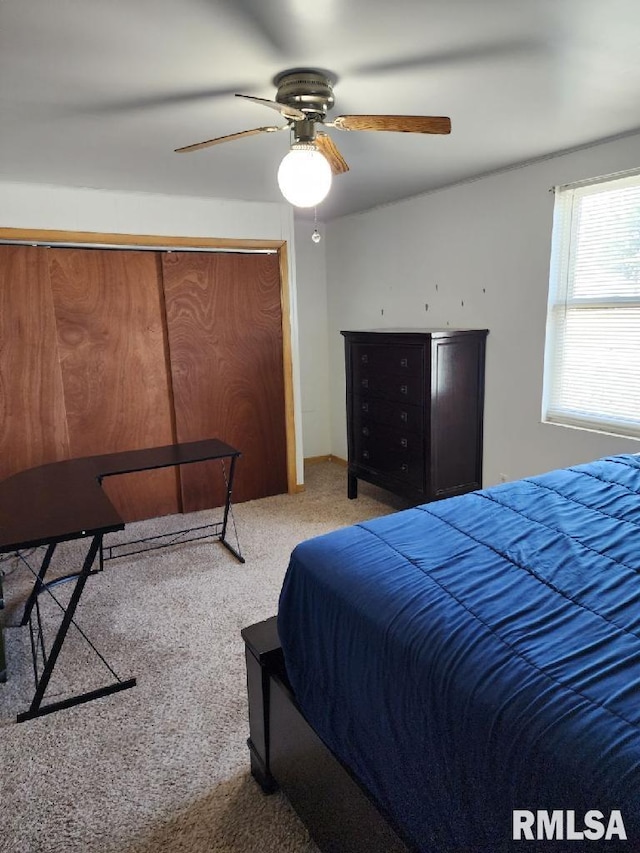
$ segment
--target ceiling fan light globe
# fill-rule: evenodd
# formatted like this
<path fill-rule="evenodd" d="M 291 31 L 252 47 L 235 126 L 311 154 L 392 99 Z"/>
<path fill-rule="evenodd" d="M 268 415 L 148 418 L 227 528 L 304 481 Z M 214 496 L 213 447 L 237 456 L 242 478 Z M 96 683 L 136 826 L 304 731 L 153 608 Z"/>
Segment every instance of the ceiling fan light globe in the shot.
<path fill-rule="evenodd" d="M 328 161 L 323 154 L 319 152 L 313 144 L 294 144 L 291 149 L 283 159 L 278 170 L 278 183 L 283 196 L 288 202 L 297 207 L 314 207 L 323 201 L 328 194 L 331 186 L 332 178 L 331 168 Z"/>

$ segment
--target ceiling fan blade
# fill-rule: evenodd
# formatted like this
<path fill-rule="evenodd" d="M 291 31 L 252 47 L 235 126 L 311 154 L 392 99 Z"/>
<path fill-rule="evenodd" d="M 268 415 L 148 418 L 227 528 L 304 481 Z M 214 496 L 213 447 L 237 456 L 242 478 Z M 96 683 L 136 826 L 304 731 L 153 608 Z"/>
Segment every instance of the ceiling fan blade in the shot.
<path fill-rule="evenodd" d="M 316 144 L 321 153 L 325 156 L 331 166 L 331 170 L 334 175 L 341 174 L 349 171 L 349 167 L 339 151 L 337 147 L 329 135 L 319 132 L 315 137 Z"/>
<path fill-rule="evenodd" d="M 186 153 L 241 138 L 259 134 L 265 132 L 274 132 L 288 128 L 286 125 L 281 127 L 277 126 L 267 126 L 243 131 L 215 138 L 202 142 L 175 149 L 175 153 Z"/>
<path fill-rule="evenodd" d="M 264 0 L 234 0 L 233 9 L 241 13 L 244 19 L 245 29 L 249 26 L 256 30 L 259 36 L 267 42 L 273 50 L 285 56 L 290 54 L 300 45 L 296 43 L 296 30 L 291 12 L 290 3 L 276 2 L 265 3 Z"/>
<path fill-rule="evenodd" d="M 451 123 L 450 118 L 442 116 L 377 115 L 376 115 L 340 115 L 327 125 L 343 130 L 355 131 L 362 130 L 418 133 L 441 134 L 447 134 L 451 132 Z"/>
<path fill-rule="evenodd" d="M 177 105 L 178 106 L 232 96 L 241 86 L 237 85 L 214 88 L 204 88 L 166 93 L 152 96 L 138 97 L 103 102 L 95 101 L 81 108 L 82 114 L 107 115 L 153 109 Z"/>
<path fill-rule="evenodd" d="M 262 98 L 243 94 L 236 94 L 236 97 L 247 99 L 276 110 L 282 114 L 285 118 L 293 120 L 302 120 L 306 119 L 306 114 L 294 107 L 288 106 L 277 101 Z"/>
<path fill-rule="evenodd" d="M 372 74 L 434 69 L 458 66 L 486 60 L 507 59 L 517 58 L 527 54 L 531 54 L 545 49 L 536 38 L 527 37 L 502 41 L 496 41 L 483 44 L 469 44 L 409 57 L 402 56 L 359 66 L 351 71 L 355 74 Z"/>
<path fill-rule="evenodd" d="M 281 59 L 292 59 L 317 53 L 320 26 L 327 32 L 339 23 L 337 10 L 333 1 L 322 0 L 319 4 L 310 3 L 303 0 L 226 0 L 225 5 L 229 7 L 229 12 L 240 19 L 244 33 L 251 32 L 265 43 L 272 55 L 280 55 Z M 208 4 L 212 6 L 211 0 L 207 0 Z"/>

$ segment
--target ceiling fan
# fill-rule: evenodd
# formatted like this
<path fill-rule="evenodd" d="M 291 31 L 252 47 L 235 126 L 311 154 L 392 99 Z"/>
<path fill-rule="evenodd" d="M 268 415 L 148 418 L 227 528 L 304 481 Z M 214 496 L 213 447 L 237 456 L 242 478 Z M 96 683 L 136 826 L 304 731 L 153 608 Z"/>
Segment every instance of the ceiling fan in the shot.
<path fill-rule="evenodd" d="M 451 130 L 450 118 L 441 116 L 383 115 L 340 115 L 327 122 L 327 114 L 334 105 L 333 87 L 337 79 L 335 75 L 325 70 L 301 68 L 282 71 L 272 81 L 277 88 L 275 100 L 240 94 L 236 95 L 278 111 L 287 121 L 285 125 L 265 126 L 226 135 L 176 149 L 176 153 L 186 153 L 253 135 L 290 129 L 293 140 L 290 150 L 281 163 L 278 174 L 278 183 L 285 198 L 297 207 L 314 207 L 325 198 L 330 188 L 332 175 L 346 173 L 349 167 L 335 144 L 323 128 L 330 127 L 345 131 L 358 131 L 362 130 L 436 134 L 448 134 Z"/>

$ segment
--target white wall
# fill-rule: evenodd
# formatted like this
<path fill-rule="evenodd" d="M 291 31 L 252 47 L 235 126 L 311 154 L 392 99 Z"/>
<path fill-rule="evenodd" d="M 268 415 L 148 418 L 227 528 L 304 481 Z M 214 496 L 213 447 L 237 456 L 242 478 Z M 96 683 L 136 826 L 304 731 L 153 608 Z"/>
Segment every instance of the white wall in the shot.
<path fill-rule="evenodd" d="M 329 398 L 329 360 L 325 249 L 327 243 L 325 239 L 316 244 L 310 239 L 315 224 L 307 219 L 295 219 L 296 275 L 298 299 L 298 328 L 300 357 L 302 424 L 305 458 L 328 455 L 331 449 Z M 324 228 L 320 223 L 319 230 L 324 235 Z"/>
<path fill-rule="evenodd" d="M 51 229 L 159 235 L 255 239 L 293 239 L 293 219 L 289 205 L 224 200 L 132 192 L 120 192 L 86 188 L 75 188 L 8 182 L 0 182 L 0 226 L 30 229 Z"/>
<path fill-rule="evenodd" d="M 640 136 L 631 136 L 335 221 L 327 229 L 327 273 L 332 417 L 331 424 L 331 453 L 346 457 L 343 344 L 339 330 L 400 327 L 422 328 L 443 326 L 488 328 L 485 419 L 484 484 L 498 483 L 501 474 L 513 479 L 619 452 L 640 452 L 640 442 L 540 423 L 544 345 L 553 202 L 552 186 L 640 166 Z"/>
<path fill-rule="evenodd" d="M 289 279 L 292 314 L 291 329 L 294 381 L 294 410 L 296 423 L 297 473 L 298 484 L 303 482 L 303 443 L 300 395 L 300 361 L 298 351 L 298 338 L 295 247 L 292 208 L 286 204 L 260 203 L 74 188 L 6 182 L 0 182 L 0 227 L 10 228 L 64 230 L 124 234 L 277 240 L 286 240 L 289 245 Z"/>

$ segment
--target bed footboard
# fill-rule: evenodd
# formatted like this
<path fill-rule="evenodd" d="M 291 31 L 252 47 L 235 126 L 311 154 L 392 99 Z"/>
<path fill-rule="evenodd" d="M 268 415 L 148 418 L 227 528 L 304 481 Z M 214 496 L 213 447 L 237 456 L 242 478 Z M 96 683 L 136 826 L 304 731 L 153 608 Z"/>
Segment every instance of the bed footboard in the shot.
<path fill-rule="evenodd" d="M 270 683 L 272 675 L 278 671 L 284 672 L 284 663 L 277 632 L 277 617 L 250 626 L 241 631 L 245 644 L 250 737 L 247 742 L 250 754 L 251 773 L 265 793 L 272 793 L 278 786 L 270 771 L 270 747 L 269 728 L 270 706 Z"/>
<path fill-rule="evenodd" d="M 409 853 L 413 849 L 403 841 L 360 784 L 326 746 L 307 722 L 297 705 L 286 676 L 283 657 L 277 633 L 277 618 L 272 618 L 242 630 L 246 653 L 250 735 L 248 741 L 252 774 L 266 794 L 281 788 L 323 853 Z"/>

